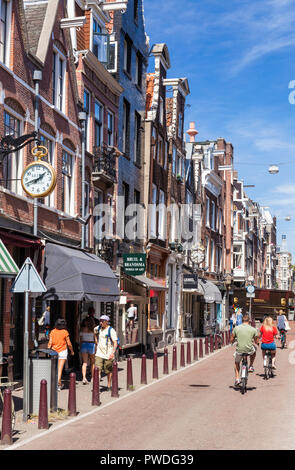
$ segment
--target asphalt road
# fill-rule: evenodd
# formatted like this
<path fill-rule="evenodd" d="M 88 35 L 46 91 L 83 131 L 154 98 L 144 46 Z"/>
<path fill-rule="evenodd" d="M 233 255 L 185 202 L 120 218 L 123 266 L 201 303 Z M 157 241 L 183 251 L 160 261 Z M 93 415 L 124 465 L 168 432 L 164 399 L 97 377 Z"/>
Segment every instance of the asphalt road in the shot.
<path fill-rule="evenodd" d="M 42 436 L 19 448 L 21 450 L 45 449 L 86 450 L 164 450 L 183 450 L 187 449 L 210 450 L 295 449 L 295 410 L 293 403 L 295 388 L 295 343 L 293 349 L 277 350 L 277 369 L 275 377 L 267 381 L 263 380 L 263 365 L 260 347 L 254 364 L 255 372 L 249 375 L 248 390 L 245 395 L 234 389 L 233 357 L 234 347 L 229 347 L 198 363 L 135 393 L 131 391 L 129 396 L 82 419 L 70 422 L 65 426 L 52 432 L 47 432 Z M 295 339 L 295 331 L 288 333 L 288 343 Z"/>

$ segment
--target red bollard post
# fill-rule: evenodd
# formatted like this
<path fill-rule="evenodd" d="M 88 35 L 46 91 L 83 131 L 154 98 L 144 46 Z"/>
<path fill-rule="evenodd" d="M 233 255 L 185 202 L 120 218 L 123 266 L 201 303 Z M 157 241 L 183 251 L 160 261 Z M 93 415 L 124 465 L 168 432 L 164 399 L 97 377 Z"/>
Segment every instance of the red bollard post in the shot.
<path fill-rule="evenodd" d="M 132 361 L 130 357 L 127 360 L 127 389 L 128 391 L 132 391 L 133 389 L 133 382 L 132 365 Z"/>
<path fill-rule="evenodd" d="M 94 368 L 93 377 L 92 398 L 92 406 L 99 406 L 100 404 L 100 399 L 99 380 L 99 368 L 97 367 Z"/>
<path fill-rule="evenodd" d="M 76 375 L 73 371 L 72 373 L 70 373 L 69 393 L 68 398 L 68 415 L 71 416 L 75 416 L 77 415 L 76 406 Z"/>
<path fill-rule="evenodd" d="M 111 396 L 114 397 L 119 397 L 118 386 L 118 364 L 115 360 L 113 364 L 112 377 L 112 387 Z"/>
<path fill-rule="evenodd" d="M 47 382 L 44 378 L 40 383 L 40 391 L 39 408 L 38 425 L 38 429 L 47 429 L 49 428 L 48 419 L 48 414 L 47 393 Z"/>
<path fill-rule="evenodd" d="M 184 343 L 181 343 L 181 350 L 180 365 L 181 367 L 185 367 L 185 360 L 184 347 Z"/>
<path fill-rule="evenodd" d="M 177 348 L 175 344 L 173 347 L 172 365 L 172 371 L 177 370 Z"/>
<path fill-rule="evenodd" d="M 200 339 L 199 344 L 199 357 L 202 358 L 203 358 L 203 341 L 204 340 Z"/>
<path fill-rule="evenodd" d="M 209 353 L 208 337 L 209 336 L 206 336 L 205 339 L 205 355 L 208 355 Z"/>
<path fill-rule="evenodd" d="M 214 348 L 213 345 L 213 337 L 214 336 L 210 335 L 210 353 L 212 353 Z"/>
<path fill-rule="evenodd" d="M 144 353 L 142 356 L 141 373 L 141 384 L 147 384 L 147 378 L 146 361 L 146 356 Z"/>
<path fill-rule="evenodd" d="M 214 349 L 217 350 L 218 348 L 218 338 L 216 334 L 215 336 L 215 340 Z"/>
<path fill-rule="evenodd" d="M 165 374 L 169 374 L 168 361 L 168 350 L 166 347 L 164 350 L 164 354 L 163 371 L 164 376 Z"/>
<path fill-rule="evenodd" d="M 226 346 L 225 345 L 225 333 L 223 330 L 222 335 L 222 347 Z"/>
<path fill-rule="evenodd" d="M 199 360 L 198 359 L 198 344 L 197 339 L 194 339 L 194 356 L 193 356 L 195 361 Z"/>
<path fill-rule="evenodd" d="M 152 378 L 154 379 L 158 379 L 159 378 L 158 375 L 158 365 L 157 352 L 154 352 L 153 359 L 153 374 Z"/>
<path fill-rule="evenodd" d="M 5 389 L 4 394 L 4 401 L 3 405 L 2 422 L 1 443 L 1 444 L 6 445 L 10 445 L 13 443 L 12 436 L 12 416 L 11 418 L 12 413 L 11 394 L 11 390 L 9 389 Z"/>
<path fill-rule="evenodd" d="M 187 343 L 187 364 L 191 364 L 191 343 L 189 340 Z"/>

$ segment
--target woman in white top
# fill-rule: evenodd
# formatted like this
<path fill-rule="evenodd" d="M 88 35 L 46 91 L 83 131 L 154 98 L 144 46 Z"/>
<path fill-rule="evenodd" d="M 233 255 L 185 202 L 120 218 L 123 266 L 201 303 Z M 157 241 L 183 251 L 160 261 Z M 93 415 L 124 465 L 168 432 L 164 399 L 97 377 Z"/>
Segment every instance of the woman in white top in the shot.
<path fill-rule="evenodd" d="M 83 363 L 82 366 L 82 370 L 83 384 L 87 384 L 88 382 L 86 378 L 86 375 L 88 360 L 90 360 L 91 377 L 93 377 L 94 366 L 95 362 L 95 339 L 93 331 L 95 326 L 94 320 L 90 317 L 86 317 L 83 321 L 81 326 L 80 335 L 81 347 L 80 351 L 81 351 Z"/>

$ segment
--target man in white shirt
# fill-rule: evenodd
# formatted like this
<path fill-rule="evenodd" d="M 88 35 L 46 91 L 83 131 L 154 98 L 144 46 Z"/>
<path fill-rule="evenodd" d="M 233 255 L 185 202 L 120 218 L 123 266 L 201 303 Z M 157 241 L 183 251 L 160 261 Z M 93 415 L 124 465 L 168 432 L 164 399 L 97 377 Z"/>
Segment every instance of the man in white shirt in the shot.
<path fill-rule="evenodd" d="M 107 376 L 107 387 L 110 391 L 111 387 L 113 364 L 117 347 L 118 341 L 117 333 L 113 328 L 109 326 L 110 318 L 106 315 L 102 315 L 99 320 L 100 324 L 94 328 L 96 346 L 95 361 L 95 366 L 99 368 L 100 374 L 103 370 Z"/>
<path fill-rule="evenodd" d="M 131 304 L 129 308 L 127 310 L 127 315 L 128 321 L 127 328 L 130 324 L 132 330 L 134 327 L 134 321 L 136 320 L 137 316 L 137 307 L 134 306 L 134 304 Z"/>

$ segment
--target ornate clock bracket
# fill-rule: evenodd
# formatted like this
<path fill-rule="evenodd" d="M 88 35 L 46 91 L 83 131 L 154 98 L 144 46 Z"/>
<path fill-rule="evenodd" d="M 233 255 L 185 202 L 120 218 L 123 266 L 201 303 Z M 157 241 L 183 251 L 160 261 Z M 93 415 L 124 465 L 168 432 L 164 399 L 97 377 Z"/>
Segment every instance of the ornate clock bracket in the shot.
<path fill-rule="evenodd" d="M 1 139 L 0 144 L 0 165 L 2 164 L 5 157 L 11 153 L 15 152 L 21 149 L 30 143 L 36 142 L 39 146 L 40 142 L 37 138 L 38 132 L 34 131 L 34 132 L 15 138 L 10 135 L 7 135 Z"/>

